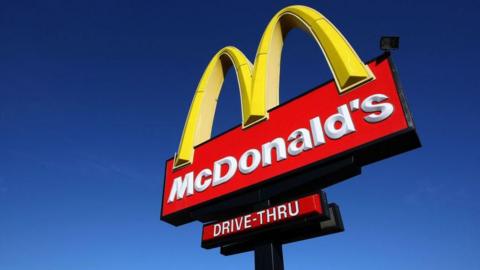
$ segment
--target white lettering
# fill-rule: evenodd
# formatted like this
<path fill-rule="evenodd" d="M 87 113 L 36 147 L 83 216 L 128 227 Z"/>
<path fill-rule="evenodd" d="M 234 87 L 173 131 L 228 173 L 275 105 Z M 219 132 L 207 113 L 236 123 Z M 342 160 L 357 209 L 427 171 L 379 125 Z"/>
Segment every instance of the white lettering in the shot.
<path fill-rule="evenodd" d="M 288 141 L 290 141 L 290 143 L 288 147 L 288 152 L 290 155 L 295 156 L 306 150 L 310 149 L 313 147 L 309 131 L 308 130 L 304 128 L 300 128 L 291 133 L 289 137 L 288 136 Z"/>
<path fill-rule="evenodd" d="M 185 176 L 183 180 L 182 181 L 182 177 L 178 177 L 174 179 L 174 180 L 168 200 L 168 204 L 169 203 L 173 202 L 176 198 L 178 200 L 183 198 L 187 192 L 187 196 L 193 195 L 194 191 L 192 190 L 194 189 L 193 184 L 193 172 L 188 172 Z"/>
<path fill-rule="evenodd" d="M 325 140 L 322 127 L 321 122 L 319 117 L 315 117 L 310 120 L 310 124 L 312 132 L 313 138 L 314 146 L 319 146 L 325 143 Z"/>
<path fill-rule="evenodd" d="M 276 209 L 274 208 L 270 208 L 272 209 L 267 209 L 266 211 L 267 223 L 271 222 L 271 218 L 273 222 L 274 221 L 276 220 Z"/>
<path fill-rule="evenodd" d="M 364 117 L 365 121 L 370 123 L 374 123 L 382 121 L 386 119 L 391 116 L 394 110 L 393 105 L 389 103 L 379 103 L 389 98 L 385 95 L 381 94 L 374 94 L 365 99 L 362 103 L 361 107 L 364 112 L 375 112 Z"/>
<path fill-rule="evenodd" d="M 215 162 L 214 164 L 213 179 L 212 186 L 216 186 L 224 183 L 231 179 L 235 173 L 235 172 L 237 168 L 237 163 L 236 159 L 230 156 L 229 156 Z M 221 176 L 222 170 L 222 165 L 227 165 L 228 167 L 227 173 L 225 175 Z"/>
<path fill-rule="evenodd" d="M 241 156 L 241 157 L 239 161 L 239 171 L 244 174 L 246 174 L 250 173 L 256 169 L 260 163 L 261 159 L 261 155 L 260 152 L 256 149 L 251 149 L 247 151 Z M 248 159 L 251 155 L 252 159 L 252 163 L 250 165 L 246 164 L 248 163 Z"/>
<path fill-rule="evenodd" d="M 272 164 L 272 160 L 271 153 L 272 149 L 276 149 L 276 160 L 279 161 L 283 160 L 287 158 L 285 142 L 283 138 L 277 138 L 269 142 L 262 145 L 262 166 L 264 167 L 268 166 Z"/>
<path fill-rule="evenodd" d="M 235 225 L 235 228 L 233 228 L 237 231 L 241 230 L 242 229 L 243 221 L 243 217 L 238 217 L 240 218 L 236 218 L 234 221 Z M 233 229 L 232 230 L 233 232 Z"/>
<path fill-rule="evenodd" d="M 290 216 L 295 216 L 299 214 L 299 207 L 298 200 L 294 202 L 295 207 L 295 211 L 293 208 L 292 210 L 292 203 L 288 203 L 288 212 Z"/>
<path fill-rule="evenodd" d="M 345 135 L 355 131 L 355 128 L 348 109 L 348 105 L 343 105 L 337 108 L 338 113 L 332 115 L 326 120 L 324 129 L 327 136 L 332 139 L 337 139 L 342 137 Z M 338 121 L 341 125 L 341 127 L 337 129 L 335 125 Z"/>
<path fill-rule="evenodd" d="M 244 217 L 245 218 L 244 222 L 245 226 L 245 229 L 251 228 L 252 227 L 251 220 L 251 214 L 249 214 Z"/>
<path fill-rule="evenodd" d="M 216 237 L 220 235 L 221 231 L 221 224 L 217 223 L 218 224 L 214 224 L 214 237 Z"/>
<path fill-rule="evenodd" d="M 202 180 L 204 177 L 208 177 L 212 175 L 212 173 L 210 169 L 205 169 L 201 171 L 200 172 L 195 178 L 194 187 L 194 188 L 196 192 L 201 192 L 205 190 L 211 183 L 211 178 L 206 178 L 202 184 Z"/>
<path fill-rule="evenodd" d="M 278 217 L 279 219 L 286 218 L 287 218 L 287 210 L 286 212 L 287 208 L 286 205 L 282 205 L 278 206 Z"/>
<path fill-rule="evenodd" d="M 260 224 L 263 224 L 264 220 L 263 215 L 264 217 L 265 211 L 266 210 L 260 210 L 262 211 L 258 211 L 257 214 L 259 216 L 260 220 Z"/>
<path fill-rule="evenodd" d="M 222 235 L 227 234 L 225 233 L 230 233 L 230 225 L 229 221 L 226 221 L 222 222 Z"/>

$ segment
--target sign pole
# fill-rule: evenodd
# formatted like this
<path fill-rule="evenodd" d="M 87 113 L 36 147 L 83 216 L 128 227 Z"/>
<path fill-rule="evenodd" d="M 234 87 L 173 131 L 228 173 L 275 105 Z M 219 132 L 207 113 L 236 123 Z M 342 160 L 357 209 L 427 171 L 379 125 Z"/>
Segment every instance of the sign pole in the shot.
<path fill-rule="evenodd" d="M 255 256 L 255 270 L 284 270 L 283 255 L 282 248 L 282 244 L 279 244 L 272 242 L 256 247 L 254 252 Z"/>

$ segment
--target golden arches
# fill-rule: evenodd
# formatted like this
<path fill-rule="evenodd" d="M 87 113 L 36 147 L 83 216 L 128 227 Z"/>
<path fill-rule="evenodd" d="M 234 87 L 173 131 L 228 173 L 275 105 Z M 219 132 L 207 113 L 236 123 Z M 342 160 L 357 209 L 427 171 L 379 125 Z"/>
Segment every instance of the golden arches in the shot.
<path fill-rule="evenodd" d="M 252 98 L 251 87 L 252 70 L 253 66 L 241 51 L 234 47 L 228 46 L 219 51 L 212 59 L 208 65 L 198 85 L 188 114 L 178 152 L 175 158 L 175 167 L 183 166 L 192 162 L 194 146 L 210 139 L 214 116 L 219 95 L 228 69 L 233 66 L 236 72 L 240 94 L 242 113 L 242 123 L 247 123 L 251 124 L 255 122 L 263 119 L 264 115 L 253 115 L 250 106 Z"/>
<path fill-rule="evenodd" d="M 369 69 L 360 59 L 348 42 L 332 23 L 317 11 L 305 6 L 290 6 L 283 9 L 274 16 L 266 27 L 258 48 L 254 64 L 253 66 L 242 52 L 234 47 L 225 47 L 214 56 L 207 67 L 199 83 L 188 114 L 178 152 L 174 161 L 175 168 L 190 164 L 193 160 L 195 146 L 210 139 L 216 105 L 226 73 L 231 66 L 235 68 L 239 86 L 242 109 L 242 127 L 247 127 L 268 118 L 268 110 L 278 105 L 279 101 L 279 81 L 281 54 L 286 36 L 291 29 L 299 28 L 310 34 L 317 42 L 325 55 L 340 94 L 374 78 Z"/>

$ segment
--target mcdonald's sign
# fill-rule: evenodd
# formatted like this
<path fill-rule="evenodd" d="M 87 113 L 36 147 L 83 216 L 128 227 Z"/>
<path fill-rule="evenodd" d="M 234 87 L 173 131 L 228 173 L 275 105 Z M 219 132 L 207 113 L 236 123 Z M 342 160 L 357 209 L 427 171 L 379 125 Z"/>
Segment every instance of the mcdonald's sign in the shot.
<path fill-rule="evenodd" d="M 335 26 L 316 10 L 303 6 L 290 6 L 278 12 L 269 22 L 261 39 L 253 65 L 238 48 L 227 46 L 214 55 L 201 78 L 193 98 L 177 153 L 166 162 L 161 219 L 177 226 L 195 220 L 206 221 L 213 220 L 218 213 L 231 214 L 239 209 L 246 209 L 259 200 L 269 200 L 294 194 L 308 193 L 309 189 L 322 188 L 359 173 L 362 166 L 420 146 L 413 122 L 397 79 L 397 73 L 387 53 L 365 64 Z M 286 36 L 292 28 L 300 28 L 316 40 L 324 55 L 333 75 L 333 80 L 315 88 L 286 103 L 279 105 L 279 78 L 281 53 Z M 240 93 L 242 113 L 242 124 L 212 139 L 211 132 L 217 102 L 226 73 L 233 66 L 237 76 Z"/>

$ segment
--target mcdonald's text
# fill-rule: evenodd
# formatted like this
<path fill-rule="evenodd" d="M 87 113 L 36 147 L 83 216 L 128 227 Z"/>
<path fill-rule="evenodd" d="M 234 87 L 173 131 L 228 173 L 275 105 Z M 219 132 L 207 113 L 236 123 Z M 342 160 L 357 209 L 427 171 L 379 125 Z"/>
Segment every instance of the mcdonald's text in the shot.
<path fill-rule="evenodd" d="M 183 177 L 179 176 L 174 179 L 168 198 L 168 203 L 172 203 L 176 200 L 180 200 L 187 196 L 191 196 L 230 181 L 235 174 L 240 173 L 246 175 L 253 173 L 258 167 L 278 166 L 280 162 L 288 158 L 297 156 L 316 147 L 323 147 L 326 143 L 326 138 L 333 140 L 338 140 L 349 134 L 353 133 L 357 131 L 356 126 L 352 119 L 352 114 L 357 112 L 366 114 L 360 120 L 364 121 L 369 124 L 374 125 L 390 117 L 394 111 L 394 106 L 388 102 L 389 97 L 384 94 L 377 93 L 369 96 L 362 100 L 357 98 L 345 104 L 340 105 L 333 114 L 327 117 L 323 123 L 319 115 L 309 119 L 309 127 L 301 127 L 291 132 L 286 138 L 278 137 L 270 141 L 263 143 L 259 149 L 253 148 L 246 150 L 238 159 L 233 156 L 227 156 L 215 161 L 209 168 L 205 168 L 201 170 L 195 175 L 193 171 L 186 173 Z"/>

